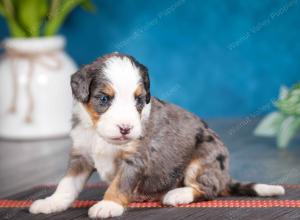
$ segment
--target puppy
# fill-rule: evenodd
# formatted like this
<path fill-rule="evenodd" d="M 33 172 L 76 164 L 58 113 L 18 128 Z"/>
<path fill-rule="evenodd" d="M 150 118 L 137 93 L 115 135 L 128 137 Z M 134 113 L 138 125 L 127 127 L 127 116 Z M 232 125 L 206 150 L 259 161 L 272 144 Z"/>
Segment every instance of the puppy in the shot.
<path fill-rule="evenodd" d="M 68 169 L 64 178 L 60 181 L 54 194 L 44 199 L 35 201 L 30 208 L 30 213 L 52 213 L 66 210 L 77 197 L 92 172 L 96 169 L 103 181 L 107 182 L 109 186 L 102 200 L 90 208 L 88 212 L 90 218 L 104 218 L 122 215 L 126 206 L 129 202 L 161 200 L 163 204 L 172 206 L 204 200 L 211 200 L 218 196 L 235 195 L 258 196 L 274 196 L 284 194 L 284 187 L 261 184 L 245 184 L 233 181 L 229 174 L 229 155 L 227 149 L 215 132 L 210 129 L 205 122 L 198 117 L 176 106 L 150 96 L 150 83 L 147 68 L 130 56 L 117 53 L 113 53 L 100 58 L 91 64 L 85 66 L 72 76 L 71 85 L 74 98 L 73 125 L 71 133 L 73 144 Z"/>

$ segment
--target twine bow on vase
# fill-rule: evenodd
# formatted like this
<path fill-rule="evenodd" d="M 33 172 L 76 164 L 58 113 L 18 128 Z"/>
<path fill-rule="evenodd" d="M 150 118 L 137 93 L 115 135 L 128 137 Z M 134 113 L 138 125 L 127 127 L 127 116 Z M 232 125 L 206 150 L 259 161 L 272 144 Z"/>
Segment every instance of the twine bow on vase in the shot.
<path fill-rule="evenodd" d="M 60 69 L 62 64 L 57 54 L 61 51 L 58 49 L 54 50 L 40 51 L 34 51 L 27 52 L 23 51 L 4 45 L 3 47 L 5 51 L 4 58 L 8 58 L 10 63 L 12 76 L 12 83 L 13 93 L 11 102 L 10 106 L 8 110 L 11 113 L 16 113 L 17 109 L 18 93 L 19 92 L 18 75 L 16 65 L 18 59 L 24 59 L 28 61 L 29 67 L 27 76 L 26 93 L 28 101 L 28 108 L 25 117 L 25 123 L 32 123 L 33 120 L 32 117 L 35 108 L 34 97 L 32 91 L 32 85 L 33 77 L 35 73 L 35 69 L 36 65 L 40 65 L 47 69 L 54 71 Z M 48 58 L 52 60 L 53 64 L 45 62 L 44 63 L 42 58 Z"/>

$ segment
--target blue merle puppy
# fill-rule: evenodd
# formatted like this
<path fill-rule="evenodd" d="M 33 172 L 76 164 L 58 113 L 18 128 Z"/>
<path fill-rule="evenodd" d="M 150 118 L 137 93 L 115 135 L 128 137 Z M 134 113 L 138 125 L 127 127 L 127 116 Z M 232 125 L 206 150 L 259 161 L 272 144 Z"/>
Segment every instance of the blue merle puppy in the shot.
<path fill-rule="evenodd" d="M 103 199 L 90 208 L 88 212 L 90 218 L 105 218 L 122 215 L 128 203 L 140 201 L 151 201 L 160 200 L 163 204 L 173 206 L 204 200 L 210 200 L 220 196 L 234 195 L 257 196 L 275 196 L 284 194 L 284 188 L 280 186 L 250 183 L 246 184 L 234 181 L 229 174 L 229 155 L 226 147 L 214 131 L 210 129 L 203 120 L 189 112 L 177 106 L 164 102 L 150 95 L 150 83 L 147 68 L 131 56 L 114 53 L 102 57 L 90 64 L 85 66 L 71 76 L 71 85 L 74 97 L 73 120 L 73 127 L 71 133 L 73 144 L 68 168 L 65 177 L 60 181 L 54 194 L 44 199 L 35 201 L 30 208 L 30 213 L 52 213 L 66 210 L 78 196 L 88 178 L 94 170 L 98 172 L 102 180 L 109 184 Z"/>

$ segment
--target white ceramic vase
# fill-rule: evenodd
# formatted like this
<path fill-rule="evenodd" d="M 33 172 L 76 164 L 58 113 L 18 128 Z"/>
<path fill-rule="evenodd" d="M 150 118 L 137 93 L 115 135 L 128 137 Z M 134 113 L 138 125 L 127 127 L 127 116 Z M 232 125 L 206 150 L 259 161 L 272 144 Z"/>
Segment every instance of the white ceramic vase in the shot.
<path fill-rule="evenodd" d="M 74 62 L 64 51 L 65 39 L 59 35 L 54 37 L 49 37 L 22 39 L 7 39 L 2 42 L 6 52 L 0 61 L 0 138 L 13 139 L 34 139 L 60 137 L 68 134 L 71 127 L 71 121 L 72 97 L 70 85 L 70 75 L 75 72 L 77 68 Z"/>

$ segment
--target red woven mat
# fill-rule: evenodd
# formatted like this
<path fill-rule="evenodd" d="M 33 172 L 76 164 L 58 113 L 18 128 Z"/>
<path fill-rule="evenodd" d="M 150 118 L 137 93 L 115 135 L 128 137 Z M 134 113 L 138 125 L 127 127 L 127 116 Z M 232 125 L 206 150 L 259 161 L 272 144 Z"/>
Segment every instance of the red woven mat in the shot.
<path fill-rule="evenodd" d="M 269 208 L 273 207 L 300 208 L 300 185 L 285 185 L 286 190 L 287 192 L 285 196 L 279 197 L 264 198 L 260 197 L 235 197 L 217 198 L 216 200 L 210 201 L 197 202 L 189 204 L 180 205 L 177 207 L 194 208 Z M 32 189 L 20 195 L 16 195 L 11 197 L 0 200 L 0 208 L 22 208 L 31 206 L 32 201 L 50 195 L 54 190 L 56 186 L 54 185 L 47 185 L 45 186 L 39 186 Z M 99 192 L 103 194 L 107 185 L 99 184 L 95 184 L 91 185 L 87 185 L 83 191 L 82 195 L 73 203 L 72 208 L 87 208 L 91 206 L 97 202 L 101 200 L 101 196 L 102 195 L 98 196 Z M 144 202 L 142 203 L 130 203 L 129 206 L 131 208 L 144 208 L 167 207 L 158 202 Z"/>

